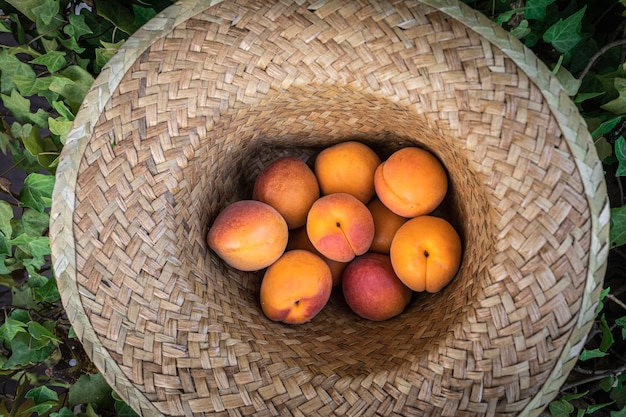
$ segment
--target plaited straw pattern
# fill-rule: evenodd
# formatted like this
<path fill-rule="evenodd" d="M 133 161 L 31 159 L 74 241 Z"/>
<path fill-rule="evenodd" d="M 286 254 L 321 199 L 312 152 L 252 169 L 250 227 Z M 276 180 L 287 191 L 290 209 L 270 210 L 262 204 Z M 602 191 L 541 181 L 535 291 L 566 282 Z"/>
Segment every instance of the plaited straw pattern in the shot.
<path fill-rule="evenodd" d="M 376 2 L 202 2 L 186 0 L 164 11 L 133 36 L 98 77 L 76 119 L 57 171 L 50 230 L 54 265 L 67 314 L 90 357 L 116 391 L 141 415 L 229 416 L 274 415 L 493 416 L 538 415 L 556 393 L 575 362 L 594 317 L 608 254 L 608 205 L 601 166 L 584 123 L 555 78 L 527 49 L 480 14 L 454 1 Z M 462 232 L 465 258 L 457 278 L 439 295 L 417 296 L 402 316 L 380 323 L 359 320 L 336 295 L 311 324 L 288 326 L 266 320 L 258 306 L 259 273 L 242 273 L 227 267 L 206 247 L 205 234 L 214 216 L 230 202 L 249 197 L 253 179 L 268 162 L 281 155 L 295 155 L 310 163 L 322 147 L 350 139 L 362 140 L 384 156 L 405 145 L 423 146 L 435 153 L 447 168 L 452 188 L 442 210 Z"/>

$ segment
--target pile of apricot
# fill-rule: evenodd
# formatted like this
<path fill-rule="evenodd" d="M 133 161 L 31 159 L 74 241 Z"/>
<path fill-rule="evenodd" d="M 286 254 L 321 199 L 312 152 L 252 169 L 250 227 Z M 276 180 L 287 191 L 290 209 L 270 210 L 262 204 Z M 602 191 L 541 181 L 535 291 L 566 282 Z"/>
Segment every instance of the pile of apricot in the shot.
<path fill-rule="evenodd" d="M 209 229 L 207 239 L 208 246 L 227 264 L 242 271 L 264 271 L 260 287 L 260 304 L 264 314 L 271 320 L 294 324 L 307 322 L 317 315 L 327 303 L 334 287 L 340 288 L 349 307 L 359 316 L 375 321 L 385 320 L 400 314 L 409 303 L 414 292 L 438 292 L 452 280 L 460 267 L 462 247 L 459 234 L 447 220 L 432 213 L 440 206 L 448 191 L 448 179 L 444 166 L 432 153 L 419 147 L 406 147 L 395 151 L 384 162 L 372 148 L 361 142 L 347 141 L 323 149 L 316 157 L 312 168 L 299 158 L 288 156 L 278 158 L 264 168 L 256 178 L 251 199 L 234 202 L 220 212 Z"/>

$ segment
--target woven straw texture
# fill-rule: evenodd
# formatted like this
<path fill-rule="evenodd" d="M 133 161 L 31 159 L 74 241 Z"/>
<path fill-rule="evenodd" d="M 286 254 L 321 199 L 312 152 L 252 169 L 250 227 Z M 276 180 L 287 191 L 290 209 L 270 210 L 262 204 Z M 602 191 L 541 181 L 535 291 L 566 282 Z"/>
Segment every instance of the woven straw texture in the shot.
<path fill-rule="evenodd" d="M 90 357 L 116 391 L 141 415 L 209 416 L 488 416 L 539 415 L 565 380 L 583 346 L 602 287 L 608 247 L 609 212 L 602 168 L 584 122 L 553 76 L 530 51 L 482 15 L 455 1 L 226 1 L 220 3 L 184 0 L 157 16 L 131 38 L 99 76 L 81 108 L 62 154 L 55 185 L 50 230 L 54 266 L 67 314 Z M 451 189 L 444 207 L 460 231 L 464 245 L 464 260 L 457 278 L 438 295 L 418 296 L 401 316 L 379 323 L 358 319 L 337 296 L 310 324 L 290 326 L 266 320 L 258 304 L 260 273 L 242 273 L 227 267 L 206 247 L 205 236 L 213 217 L 230 202 L 249 197 L 254 176 L 272 159 L 289 153 L 310 162 L 323 147 L 349 139 L 362 140 L 384 157 L 400 147 L 417 144 L 434 152 L 448 169 Z"/>

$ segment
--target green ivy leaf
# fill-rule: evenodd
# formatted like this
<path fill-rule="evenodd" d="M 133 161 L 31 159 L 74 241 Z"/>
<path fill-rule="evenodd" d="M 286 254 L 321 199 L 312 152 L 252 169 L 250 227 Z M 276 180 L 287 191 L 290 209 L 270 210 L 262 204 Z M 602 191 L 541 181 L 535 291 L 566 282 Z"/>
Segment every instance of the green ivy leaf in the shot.
<path fill-rule="evenodd" d="M 609 238 L 611 247 L 616 247 L 621 246 L 626 244 L 626 206 L 611 208 L 610 225 L 610 236 Z"/>
<path fill-rule="evenodd" d="M 80 404 L 90 403 L 97 404 L 111 404 L 113 400 L 111 396 L 112 390 L 100 373 L 96 374 L 85 374 L 81 375 L 77 382 L 70 387 L 69 392 L 69 402 L 70 408 Z"/>
<path fill-rule="evenodd" d="M 606 287 L 608 288 L 603 288 L 603 289 L 600 294 L 599 301 L 598 305 L 595 312 L 595 315 L 598 316 L 600 312 L 604 309 L 604 301 L 607 295 L 610 293 L 611 289 L 610 287 Z"/>
<path fill-rule="evenodd" d="M 514 28 L 509 32 L 518 39 L 522 39 L 523 38 L 531 32 L 531 29 L 530 29 L 528 20 L 524 19 L 519 23 L 517 27 Z"/>
<path fill-rule="evenodd" d="M 597 348 L 589 350 L 586 349 L 579 355 L 579 360 L 584 361 L 595 358 L 599 358 L 603 357 L 607 355 L 607 353 Z"/>
<path fill-rule="evenodd" d="M 49 39 L 45 37 L 40 37 L 40 41 L 43 47 L 44 52 L 48 52 L 55 51 L 59 49 L 59 44 L 56 38 Z"/>
<path fill-rule="evenodd" d="M 19 91 L 24 97 L 28 97 L 36 95 L 47 98 L 48 102 L 53 102 L 58 98 L 58 94 L 51 91 L 49 87 L 52 80 L 50 77 L 42 77 L 36 78 L 25 75 L 15 75 L 12 79 Z"/>
<path fill-rule="evenodd" d="M 626 114 L 626 78 L 622 78 L 616 77 L 614 80 L 614 87 L 617 91 L 619 96 L 616 98 L 601 106 L 601 108 L 607 111 L 617 114 Z"/>
<path fill-rule="evenodd" d="M 96 9 L 98 10 L 98 15 L 112 23 L 115 26 L 129 35 L 135 32 L 138 28 L 135 24 L 135 18 L 132 11 L 126 6 L 123 3 L 109 0 L 95 0 Z"/>
<path fill-rule="evenodd" d="M 66 34 L 75 39 L 78 39 L 83 36 L 88 34 L 92 34 L 93 32 L 89 26 L 85 22 L 85 16 L 81 15 L 71 14 L 69 17 L 69 24 L 65 26 L 63 30 Z"/>
<path fill-rule="evenodd" d="M 583 397 L 588 394 L 588 391 L 584 391 L 582 392 L 574 393 L 570 394 L 566 394 L 562 396 L 562 400 L 565 401 L 570 402 L 568 401 L 579 399 Z"/>
<path fill-rule="evenodd" d="M 71 37 L 70 37 L 66 39 L 60 39 L 59 41 L 63 47 L 71 51 L 81 54 L 85 51 L 85 48 L 80 46 L 75 38 Z"/>
<path fill-rule="evenodd" d="M 55 402 L 59 400 L 58 395 L 56 392 L 44 385 L 37 387 L 32 389 L 27 392 L 25 396 L 27 398 L 32 398 L 35 404 L 40 404 L 44 403 L 48 401 L 55 401 Z"/>
<path fill-rule="evenodd" d="M 140 6 L 133 3 L 134 20 L 133 25 L 138 28 L 145 24 L 157 14 L 153 8 Z"/>
<path fill-rule="evenodd" d="M 614 117 L 599 124 L 592 132 L 592 136 L 594 139 L 606 134 L 611 133 L 617 125 L 622 121 L 622 116 L 617 116 L 619 117 Z"/>
<path fill-rule="evenodd" d="M 569 417 L 570 413 L 574 411 L 574 407 L 566 401 L 561 400 L 559 401 L 554 401 L 549 404 L 549 409 L 551 413 L 552 417 Z"/>
<path fill-rule="evenodd" d="M 52 412 L 49 417 L 75 417 L 75 415 L 73 411 L 66 407 L 62 408 L 56 412 Z"/>
<path fill-rule="evenodd" d="M 8 201 L 0 200 L 0 231 L 5 235 L 3 236 L 10 238 L 12 235 L 12 228 L 11 221 L 14 215 L 13 208 Z"/>
<path fill-rule="evenodd" d="M 53 103 L 52 101 L 52 106 L 57 112 L 61 118 L 72 121 L 75 119 L 75 116 L 71 111 L 65 104 L 64 102 L 60 101 L 54 101 Z"/>
<path fill-rule="evenodd" d="M 76 113 L 94 80 L 92 75 L 79 66 L 74 65 L 67 68 L 59 75 L 54 75 L 49 88 L 53 91 L 66 98 L 69 102 L 72 112 Z"/>
<path fill-rule="evenodd" d="M 18 246 L 23 250 L 34 258 L 42 258 L 50 253 L 49 236 L 39 236 L 37 237 L 28 235 L 24 233 L 18 236 L 14 239 L 9 240 L 9 243 L 13 245 Z"/>
<path fill-rule="evenodd" d="M 597 92 L 581 92 L 575 97 L 574 101 L 577 105 L 587 100 L 589 100 L 603 95 L 606 93 L 603 91 L 599 91 Z"/>
<path fill-rule="evenodd" d="M 50 73 L 56 72 L 67 66 L 66 53 L 62 51 L 51 51 L 34 59 L 30 61 L 32 64 L 41 65 L 45 66 Z"/>
<path fill-rule="evenodd" d="M 35 237 L 43 236 L 49 225 L 49 214 L 45 212 L 41 212 L 27 207 L 22 213 L 21 217 L 15 218 L 12 222 L 13 232 L 14 236 L 25 234 Z"/>
<path fill-rule="evenodd" d="M 5 342 L 9 342 L 13 340 L 18 333 L 22 332 L 26 333 L 26 324 L 11 317 L 7 317 L 4 323 L 0 328 L 0 338 Z"/>
<path fill-rule="evenodd" d="M 35 300 L 39 302 L 54 303 L 60 301 L 60 293 L 59 293 L 56 281 L 54 278 L 50 278 L 43 286 L 33 288 L 33 295 Z"/>
<path fill-rule="evenodd" d="M 1 369 L 10 369 L 14 367 L 26 365 L 30 363 L 30 355 L 31 355 L 29 343 L 31 339 L 29 335 L 26 332 L 17 334 L 11 341 L 9 345 L 11 351 L 11 355 L 5 363 L 3 364 Z"/>
<path fill-rule="evenodd" d="M 4 369 L 10 369 L 15 367 L 27 365 L 31 363 L 38 363 L 44 360 L 56 349 L 55 345 L 47 342 L 41 342 L 34 339 L 27 333 L 18 333 L 13 339 L 10 344 L 11 355 L 1 368 Z"/>
<path fill-rule="evenodd" d="M 33 22 L 35 22 L 37 17 L 33 9 L 40 5 L 40 0 L 5 0 L 21 13 Z"/>
<path fill-rule="evenodd" d="M 56 146 L 49 137 L 42 138 L 40 134 L 40 129 L 28 123 L 22 126 L 15 122 L 12 127 L 11 131 L 14 137 L 21 139 L 22 142 L 25 148 L 30 154 L 36 158 L 40 167 L 49 168 L 59 153 Z"/>
<path fill-rule="evenodd" d="M 29 115 L 29 120 L 33 123 L 39 127 L 43 129 L 47 129 L 48 127 L 48 120 L 49 114 L 44 109 L 40 108 L 38 108 L 36 112 Z"/>
<path fill-rule="evenodd" d="M 581 33 L 582 20 L 587 7 L 586 4 L 583 8 L 571 15 L 565 19 L 560 19 L 546 30 L 543 35 L 543 40 L 548 43 L 549 43 L 558 51 L 562 53 L 568 52 L 570 50 L 580 42 L 582 38 Z"/>
<path fill-rule="evenodd" d="M 609 348 L 613 345 L 614 339 L 610 328 L 607 323 L 605 315 L 603 314 L 600 319 L 600 329 L 602 333 L 602 337 L 601 342 L 599 348 L 602 352 L 608 352 Z"/>
<path fill-rule="evenodd" d="M 32 11 L 36 17 L 36 21 L 41 21 L 45 26 L 49 26 L 53 21 L 54 17 L 58 15 L 60 11 L 60 7 L 59 0 L 39 0 L 38 5 L 32 8 Z M 40 33 L 45 33 L 44 31 L 40 31 Z"/>
<path fill-rule="evenodd" d="M 55 335 L 42 325 L 35 321 L 30 321 L 28 324 L 28 331 L 32 338 L 38 341 L 48 341 L 57 344 L 61 342 Z"/>
<path fill-rule="evenodd" d="M 25 324 L 27 324 L 31 319 L 28 311 L 23 309 L 15 309 L 11 314 L 11 318 L 20 321 Z"/>
<path fill-rule="evenodd" d="M 541 21 L 545 20 L 546 14 L 546 8 L 556 0 L 527 0 L 525 7 L 525 19 L 533 19 Z"/>
<path fill-rule="evenodd" d="M 615 155 L 618 161 L 618 166 L 615 176 L 626 176 L 626 140 L 622 135 L 615 141 Z"/>
<path fill-rule="evenodd" d="M 516 14 L 521 12 L 524 9 L 518 8 L 510 10 L 509 10 L 498 15 L 496 19 L 496 23 L 499 25 L 503 25 L 505 23 L 509 22 L 512 17 Z"/>
<path fill-rule="evenodd" d="M 22 203 L 26 206 L 41 212 L 50 207 L 52 200 L 52 193 L 54 185 L 54 177 L 50 175 L 46 175 L 37 173 L 31 173 L 26 178 L 22 189 L 19 196 Z"/>
<path fill-rule="evenodd" d="M 49 118 L 48 121 L 49 128 L 52 134 L 57 135 L 60 139 L 60 143 L 65 144 L 67 136 L 72 127 L 73 122 L 68 120 L 62 117 L 60 117 L 56 119 L 52 118 Z"/>
<path fill-rule="evenodd" d="M 24 123 L 30 120 L 30 113 L 31 115 L 30 107 L 31 105 L 29 100 L 25 98 L 16 90 L 12 90 L 10 95 L 2 94 L 0 96 L 4 105 L 9 111 L 16 120 L 22 123 Z"/>

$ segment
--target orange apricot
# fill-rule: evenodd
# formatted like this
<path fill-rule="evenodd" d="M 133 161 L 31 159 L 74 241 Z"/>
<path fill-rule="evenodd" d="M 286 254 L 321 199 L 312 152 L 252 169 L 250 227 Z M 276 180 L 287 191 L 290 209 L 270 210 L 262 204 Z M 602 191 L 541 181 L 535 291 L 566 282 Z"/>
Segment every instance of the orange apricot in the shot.
<path fill-rule="evenodd" d="M 308 237 L 315 248 L 324 256 L 330 259 L 341 262 L 348 262 L 356 256 L 361 255 L 369 249 L 374 236 L 374 223 L 371 213 L 365 205 L 355 197 L 346 193 L 334 193 L 320 198 L 314 203 L 309 212 L 306 225 Z"/>
<path fill-rule="evenodd" d="M 374 174 L 377 167 L 381 162 L 380 158 L 369 146 L 357 141 L 348 141 L 333 145 L 321 151 L 315 159 L 314 170 L 319 183 L 322 194 L 327 195 L 335 193 L 349 193 L 364 203 L 368 202 L 374 194 Z"/>
<path fill-rule="evenodd" d="M 284 253 L 288 240 L 288 230 L 287 223 L 277 210 L 265 203 L 254 200 L 240 200 L 229 205 L 218 214 L 207 233 L 207 242 L 209 247 L 223 260 L 229 265 L 242 271 L 254 271 L 262 269 L 272 264 Z"/>
<path fill-rule="evenodd" d="M 394 270 L 402 282 L 414 291 L 434 293 L 440 291 L 454 278 L 460 267 L 462 255 L 462 246 L 460 237 L 454 227 L 446 219 L 427 215 L 411 218 L 397 230 L 390 249 L 390 257 Z"/>
<path fill-rule="evenodd" d="M 447 192 L 448 186 L 447 174 L 441 162 L 429 151 L 416 147 L 406 147 L 395 152 L 386 160 L 380 164 L 376 170 L 374 180 L 376 194 L 383 204 L 398 215 L 409 218 L 431 213 L 443 200 Z"/>
<path fill-rule="evenodd" d="M 330 270 L 325 262 L 318 256 L 308 251 L 302 250 L 292 250 L 286 252 L 273 264 L 266 270 L 260 288 L 260 301 L 263 312 L 270 320 L 279 321 L 290 324 L 299 324 L 307 322 L 314 318 L 328 302 L 332 289 L 332 279 Z"/>
<path fill-rule="evenodd" d="M 254 184 L 252 199 L 268 203 L 277 210 L 285 219 L 290 229 L 300 227 L 305 224 L 308 211 L 315 200 L 319 199 L 320 193 L 319 186 L 314 173 L 305 162 L 295 157 L 285 156 L 277 159 L 263 169 L 257 177 Z"/>

